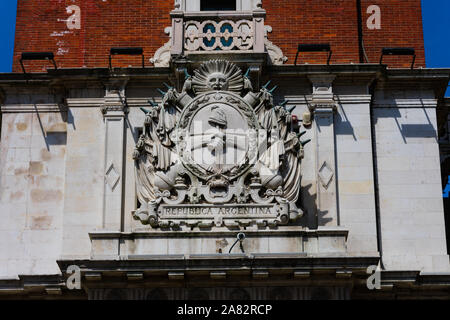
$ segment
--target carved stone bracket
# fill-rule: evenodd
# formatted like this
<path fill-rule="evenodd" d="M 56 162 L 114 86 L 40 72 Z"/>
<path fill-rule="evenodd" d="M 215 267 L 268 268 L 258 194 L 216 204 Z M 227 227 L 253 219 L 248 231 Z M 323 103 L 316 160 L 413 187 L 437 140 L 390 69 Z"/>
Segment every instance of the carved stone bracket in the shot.
<path fill-rule="evenodd" d="M 172 30 L 172 27 L 166 27 L 164 31 L 165 33 L 169 35 L 170 40 L 166 43 L 156 51 L 154 57 L 151 58 L 150 61 L 156 67 L 169 67 L 170 64 L 171 54 Z"/>
<path fill-rule="evenodd" d="M 264 43 L 267 51 L 270 58 L 270 63 L 274 65 L 281 65 L 285 63 L 288 59 L 283 53 L 281 49 L 270 41 L 268 38 L 268 33 L 272 33 L 272 27 L 270 26 L 265 26 L 265 32 Z"/>

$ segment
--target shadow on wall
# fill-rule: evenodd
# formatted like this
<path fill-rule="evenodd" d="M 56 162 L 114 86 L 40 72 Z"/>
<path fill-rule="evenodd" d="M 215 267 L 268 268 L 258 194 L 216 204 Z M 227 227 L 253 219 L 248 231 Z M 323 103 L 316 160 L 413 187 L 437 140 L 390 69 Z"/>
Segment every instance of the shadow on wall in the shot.
<path fill-rule="evenodd" d="M 45 138 L 47 145 L 66 145 L 67 141 L 67 133 L 65 132 L 48 132 L 46 137 Z"/>
<path fill-rule="evenodd" d="M 72 113 L 70 109 L 68 107 L 66 112 L 63 112 L 62 110 L 62 119 L 69 124 L 71 124 L 74 130 L 76 130 L 75 121 Z"/>
<path fill-rule="evenodd" d="M 357 138 L 354 132 L 354 129 L 349 120 L 345 111 L 345 109 L 341 102 L 341 101 L 338 95 L 337 99 L 338 105 L 337 104 L 338 111 L 335 118 L 336 124 L 336 134 L 339 135 L 350 135 L 353 137 L 354 141 L 357 141 Z"/>
<path fill-rule="evenodd" d="M 411 124 L 400 124 L 399 119 L 403 118 L 400 111 L 401 106 L 396 105 L 392 107 L 381 108 L 377 108 L 377 112 L 374 117 L 374 124 L 376 124 L 379 118 L 393 118 L 402 137 L 404 143 L 407 144 L 407 138 L 433 138 L 437 141 L 437 132 L 429 117 L 425 105 L 421 99 L 422 108 L 425 118 L 427 119 L 427 123 Z M 338 105 L 339 111 L 336 115 L 336 123 L 337 135 L 353 135 L 354 142 L 358 140 L 354 132 L 354 129 L 346 114 L 345 110 L 338 98 Z"/>
<path fill-rule="evenodd" d="M 310 229 L 317 229 L 319 225 L 323 225 L 332 220 L 332 218 L 327 218 L 328 211 L 317 211 L 317 206 L 316 202 L 317 196 L 315 188 L 312 183 L 302 187 L 301 188 L 301 193 L 298 201 L 297 202 L 297 206 L 301 208 L 304 212 L 303 216 L 297 223 L 298 225 L 306 227 Z"/>
<path fill-rule="evenodd" d="M 450 254 L 450 198 L 449 196 L 444 194 L 443 200 L 445 225 L 447 245 L 447 253 Z M 445 194 L 447 183 L 450 183 L 450 158 L 446 158 L 441 164 L 442 180 L 442 187 Z"/>
<path fill-rule="evenodd" d="M 428 115 L 427 110 L 424 104 L 422 99 L 420 99 L 422 107 L 411 109 L 416 110 L 420 109 L 422 110 L 427 121 L 427 123 L 409 124 L 400 124 L 399 119 L 403 118 L 400 111 L 403 108 L 396 103 L 393 107 L 377 108 L 377 112 L 374 116 L 374 125 L 377 124 L 379 118 L 394 118 L 398 129 L 402 137 L 404 143 L 407 144 L 407 138 L 434 138 L 437 144 L 438 140 L 438 137 L 436 129 L 433 125 Z"/>
<path fill-rule="evenodd" d="M 51 131 L 46 131 L 42 122 L 41 116 L 38 109 L 36 104 L 34 104 L 37 119 L 39 123 L 42 135 L 44 139 L 46 145 L 47 151 L 50 151 L 50 146 L 52 145 L 56 146 L 67 145 L 67 131 L 57 131 L 59 130 Z M 72 124 L 73 128 L 76 129 L 73 115 L 70 110 L 60 106 L 61 119 L 68 124 Z"/>
<path fill-rule="evenodd" d="M 354 141 L 357 141 L 357 138 L 354 132 L 354 129 L 351 123 L 348 119 L 344 109 L 340 104 L 339 106 L 339 111 L 341 111 L 336 114 L 336 130 L 337 130 L 336 134 L 339 135 L 350 135 L 353 137 Z M 342 112 L 342 116 L 341 114 L 340 112 Z"/>

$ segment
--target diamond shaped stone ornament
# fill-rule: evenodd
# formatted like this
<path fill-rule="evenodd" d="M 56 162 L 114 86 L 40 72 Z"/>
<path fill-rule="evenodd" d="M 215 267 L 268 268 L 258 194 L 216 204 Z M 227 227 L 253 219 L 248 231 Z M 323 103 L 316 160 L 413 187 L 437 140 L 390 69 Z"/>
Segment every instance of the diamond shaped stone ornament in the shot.
<path fill-rule="evenodd" d="M 106 182 L 109 186 L 111 189 L 111 191 L 114 191 L 115 188 L 120 179 L 120 176 L 115 167 L 113 163 L 111 163 L 108 168 L 106 172 L 105 177 Z"/>
<path fill-rule="evenodd" d="M 326 161 L 325 161 L 322 165 L 319 171 L 319 178 L 324 188 L 327 189 L 329 185 L 332 180 L 334 174 L 333 173 L 333 172 Z"/>

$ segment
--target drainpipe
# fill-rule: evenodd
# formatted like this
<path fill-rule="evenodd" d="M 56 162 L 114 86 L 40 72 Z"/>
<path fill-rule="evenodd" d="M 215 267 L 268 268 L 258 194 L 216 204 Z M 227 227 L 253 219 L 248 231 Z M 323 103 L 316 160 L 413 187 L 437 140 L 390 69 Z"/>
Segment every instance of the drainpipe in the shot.
<path fill-rule="evenodd" d="M 380 255 L 380 264 L 381 270 L 385 270 L 383 262 L 383 252 L 381 234 L 381 225 L 380 206 L 379 193 L 378 170 L 377 162 L 376 145 L 376 137 L 374 116 L 373 105 L 376 84 L 378 80 L 374 80 L 369 88 L 369 93 L 371 94 L 370 113 L 370 120 L 372 140 L 372 146 L 373 168 L 374 189 L 375 207 L 376 221 L 377 241 L 377 245 L 378 251 Z"/>

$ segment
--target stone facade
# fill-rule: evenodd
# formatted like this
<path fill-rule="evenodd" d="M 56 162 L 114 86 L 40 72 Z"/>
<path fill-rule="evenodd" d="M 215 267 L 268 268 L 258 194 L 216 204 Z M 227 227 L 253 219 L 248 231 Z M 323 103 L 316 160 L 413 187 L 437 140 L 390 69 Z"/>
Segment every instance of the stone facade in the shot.
<path fill-rule="evenodd" d="M 252 33 L 239 28 L 234 37 L 239 49 L 202 50 L 184 45 L 191 38 L 182 21 L 199 17 L 187 9 L 187 1 L 180 1 L 172 12 L 171 43 L 164 48 L 166 54 L 161 66 L 149 68 L 57 69 L 46 73 L 0 74 L 1 131 L 0 176 L 0 298 L 81 299 L 352 299 L 432 297 L 449 298 L 450 267 L 443 210 L 436 109 L 449 103 L 441 99 L 450 76 L 447 69 L 391 69 L 379 64 L 286 65 L 280 48 L 268 44 L 265 12 L 257 0 L 247 18 L 252 20 Z M 213 132 L 198 147 L 214 161 L 205 167 L 185 144 L 195 133 L 190 126 L 195 119 Z M 253 146 L 250 132 L 228 145 L 232 129 L 251 129 L 268 147 Z M 367 288 L 368 270 L 381 274 L 377 290 Z M 220 163 L 220 157 L 234 150 L 242 150 L 235 164 Z M 68 281 L 73 270 L 79 270 L 80 288 L 73 290 Z M 235 21 L 244 14 L 238 11 L 226 21 Z M 250 49 L 242 43 L 249 37 L 254 40 Z M 227 42 L 226 31 L 214 36 Z M 274 52 L 278 54 L 279 63 L 273 63 Z"/>

